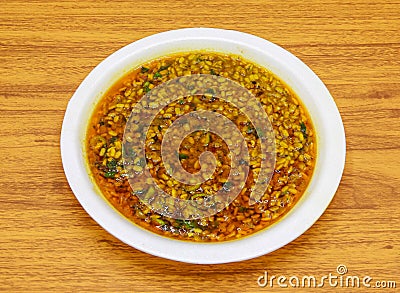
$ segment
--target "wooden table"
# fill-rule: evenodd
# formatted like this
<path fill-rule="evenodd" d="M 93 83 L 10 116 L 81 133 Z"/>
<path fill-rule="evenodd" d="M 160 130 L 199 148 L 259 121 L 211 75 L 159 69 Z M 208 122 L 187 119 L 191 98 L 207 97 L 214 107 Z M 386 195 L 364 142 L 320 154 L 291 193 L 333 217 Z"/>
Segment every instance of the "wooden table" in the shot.
<path fill-rule="evenodd" d="M 330 273 L 338 275 L 336 269 L 339 264 L 347 265 L 348 275 L 372 276 L 371 287 L 378 281 L 395 281 L 400 288 L 400 169 L 399 165 L 400 151 L 400 1 L 396 0 L 261 1 L 255 0 L 167 1 L 20 1 L 8 0 L 0 3 L 0 266 L 0 290 L 8 292 L 219 292 L 284 292 L 276 282 L 263 288 L 257 284 L 257 279 L 267 271 L 269 276 L 315 276 L 319 278 Z M 60 130 L 67 103 L 80 82 L 104 58 L 124 45 L 154 33 L 172 29 L 200 26 L 234 29 L 254 34 L 279 44 L 299 57 L 315 71 L 326 84 L 334 98 L 342 115 L 347 137 L 347 161 L 342 181 L 334 199 L 325 213 L 312 228 L 290 244 L 268 255 L 238 263 L 215 265 L 196 265 L 179 263 L 148 255 L 123 244 L 105 231 L 88 216 L 73 195 L 64 176 L 59 149 Z M 336 292 L 340 286 L 333 288 L 326 281 L 323 289 Z M 287 292 L 316 291 L 298 288 Z M 366 292 L 366 287 L 357 291 Z"/>

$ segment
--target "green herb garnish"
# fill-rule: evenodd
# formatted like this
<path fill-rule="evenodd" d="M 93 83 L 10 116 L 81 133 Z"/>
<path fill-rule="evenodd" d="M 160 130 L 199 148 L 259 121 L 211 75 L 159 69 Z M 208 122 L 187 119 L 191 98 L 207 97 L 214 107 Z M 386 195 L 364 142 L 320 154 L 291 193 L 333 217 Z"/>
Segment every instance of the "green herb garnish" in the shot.
<path fill-rule="evenodd" d="M 117 173 L 114 171 L 108 170 L 110 171 L 108 171 L 104 173 L 104 177 L 109 178 L 114 178 L 115 174 Z"/>
<path fill-rule="evenodd" d="M 169 65 L 161 66 L 159 70 L 160 71 L 162 71 L 169 68 L 171 64 L 167 64 Z"/>
<path fill-rule="evenodd" d="M 196 223 L 192 220 L 182 220 L 178 219 L 174 221 L 178 224 L 178 227 L 184 227 L 188 229 L 194 228 L 197 227 L 197 223 Z"/>
<path fill-rule="evenodd" d="M 238 208 L 238 211 L 242 213 L 247 211 L 249 209 L 247 207 L 241 206 Z"/>
<path fill-rule="evenodd" d="M 179 159 L 187 159 L 188 157 L 188 155 L 181 153 L 179 153 Z"/>
<path fill-rule="evenodd" d="M 117 159 L 116 161 L 113 157 L 113 159 L 110 160 L 112 161 L 107 162 L 106 166 L 108 167 L 106 168 L 113 169 L 117 167 Z"/>
<path fill-rule="evenodd" d="M 145 93 L 149 92 L 150 90 L 149 86 L 150 84 L 149 80 L 148 82 L 147 80 L 144 84 L 143 89 Z"/>
<path fill-rule="evenodd" d="M 300 124 L 300 129 L 303 134 L 306 139 L 307 137 L 306 131 L 307 131 L 306 125 L 302 122 Z"/>
<path fill-rule="evenodd" d="M 111 144 L 118 140 L 118 137 L 116 136 L 114 136 L 109 139 L 109 144 Z"/>
<path fill-rule="evenodd" d="M 154 219 L 158 224 L 162 226 L 166 224 L 162 219 L 157 218 L 155 219 Z"/>

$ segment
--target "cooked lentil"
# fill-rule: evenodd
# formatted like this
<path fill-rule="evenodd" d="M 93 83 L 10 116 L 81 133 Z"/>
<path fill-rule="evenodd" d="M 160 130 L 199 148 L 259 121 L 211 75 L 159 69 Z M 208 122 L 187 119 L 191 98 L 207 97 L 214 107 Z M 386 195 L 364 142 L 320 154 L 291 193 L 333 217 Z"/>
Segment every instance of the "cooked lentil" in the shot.
<path fill-rule="evenodd" d="M 287 213 L 303 194 L 311 178 L 315 162 L 316 151 L 314 130 L 307 111 L 298 98 L 282 81 L 265 69 L 238 56 L 207 52 L 191 52 L 166 57 L 146 63 L 123 78 L 104 96 L 96 108 L 90 122 L 87 134 L 87 150 L 88 162 L 94 179 L 105 197 L 124 215 L 138 225 L 162 235 L 185 240 L 200 241 L 220 241 L 236 239 L 266 228 Z M 260 162 L 264 159 L 260 153 L 260 144 L 257 133 L 240 109 L 229 103 L 214 96 L 212 90 L 208 95 L 183 97 L 164 108 L 153 121 L 146 136 L 146 162 L 137 158 L 132 168 L 134 172 L 142 172 L 146 165 L 159 187 L 172 196 L 184 199 L 198 199 L 214 193 L 222 188 L 229 188 L 228 176 L 230 169 L 229 151 L 226 142 L 212 132 L 197 131 L 186 137 L 179 147 L 179 158 L 185 170 L 193 174 L 200 170 L 199 155 L 205 151 L 212 151 L 217 158 L 215 171 L 211 179 L 199 185 L 184 185 L 170 177 L 162 161 L 160 152 L 163 135 L 170 125 L 179 117 L 194 110 L 209 109 L 221 113 L 235 123 L 243 135 L 248 146 L 250 156 L 249 173 L 245 186 L 235 200 L 227 207 L 213 216 L 196 220 L 177 220 L 155 213 L 139 200 L 138 196 L 133 193 L 128 181 L 122 158 L 122 143 L 125 126 L 133 107 L 145 93 L 162 83 L 180 76 L 193 74 L 209 74 L 221 76 L 236 81 L 252 93 L 261 103 L 271 122 L 275 135 L 276 164 L 272 178 L 264 195 L 255 205 L 249 205 L 249 196 L 260 171 Z M 135 137 L 126 137 L 127 142 L 135 140 Z M 150 189 L 146 191 L 150 196 L 155 191 Z"/>

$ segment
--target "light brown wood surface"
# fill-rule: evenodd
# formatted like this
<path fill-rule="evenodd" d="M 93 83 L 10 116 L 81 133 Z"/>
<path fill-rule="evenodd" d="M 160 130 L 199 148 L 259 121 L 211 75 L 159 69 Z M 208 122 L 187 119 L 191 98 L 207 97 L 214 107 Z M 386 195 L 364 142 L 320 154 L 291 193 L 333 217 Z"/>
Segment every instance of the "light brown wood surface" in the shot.
<path fill-rule="evenodd" d="M 346 265 L 350 275 L 371 276 L 373 280 L 394 281 L 400 286 L 400 57 L 400 0 L 258 1 L 233 0 L 195 1 L 25 1 L 1 0 L 0 9 L 0 291 L 11 292 L 280 292 L 314 292 L 318 289 L 285 289 L 278 286 L 260 288 L 256 279 L 266 271 L 271 275 L 297 276 L 312 275 L 319 277 L 335 272 L 339 264 Z M 68 101 L 82 80 L 104 58 L 121 47 L 148 35 L 172 29 L 200 26 L 233 29 L 254 34 L 278 44 L 295 54 L 314 70 L 326 84 L 335 100 L 343 118 L 347 140 L 347 158 L 342 182 L 330 206 L 312 228 L 290 244 L 268 255 L 237 263 L 217 265 L 196 265 L 179 263 L 145 254 L 122 243 L 104 230 L 87 215 L 70 190 L 62 168 L 59 145 L 61 125 Z M 345 290 L 324 285 L 324 290 L 335 292 Z M 356 292 L 378 291 L 362 287 Z M 394 289 L 381 289 L 383 293 Z"/>

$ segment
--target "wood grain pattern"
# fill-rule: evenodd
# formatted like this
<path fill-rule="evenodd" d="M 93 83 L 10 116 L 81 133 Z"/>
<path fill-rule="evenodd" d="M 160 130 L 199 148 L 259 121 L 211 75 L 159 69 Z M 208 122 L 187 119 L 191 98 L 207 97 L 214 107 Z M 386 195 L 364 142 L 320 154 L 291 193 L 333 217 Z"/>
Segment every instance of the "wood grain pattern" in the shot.
<path fill-rule="evenodd" d="M 400 288 L 400 168 L 399 164 L 400 150 L 400 4 L 399 0 L 309 1 L 208 0 L 200 1 L 67 1 L 0 1 L 0 283 L 0 291 L 11 292 L 216 292 L 273 292 L 281 292 L 284 288 L 259 288 L 257 278 L 267 270 L 270 275 L 300 276 L 305 275 L 323 276 L 335 272 L 338 264 L 345 264 L 352 275 L 370 276 L 377 280 L 394 280 Z M 312 228 L 290 244 L 268 255 L 239 263 L 203 266 L 178 263 L 145 254 L 122 243 L 107 233 L 86 214 L 70 190 L 62 169 L 59 147 L 60 130 L 67 103 L 80 82 L 101 60 L 124 45 L 151 34 L 171 29 L 200 26 L 234 29 L 254 34 L 281 45 L 299 57 L 314 70 L 327 85 L 341 112 L 347 136 L 347 158 L 344 176 L 336 196 L 327 210 Z M 335 292 L 340 289 L 325 285 L 324 290 Z M 297 288 L 288 290 L 295 292 L 315 291 Z"/>

